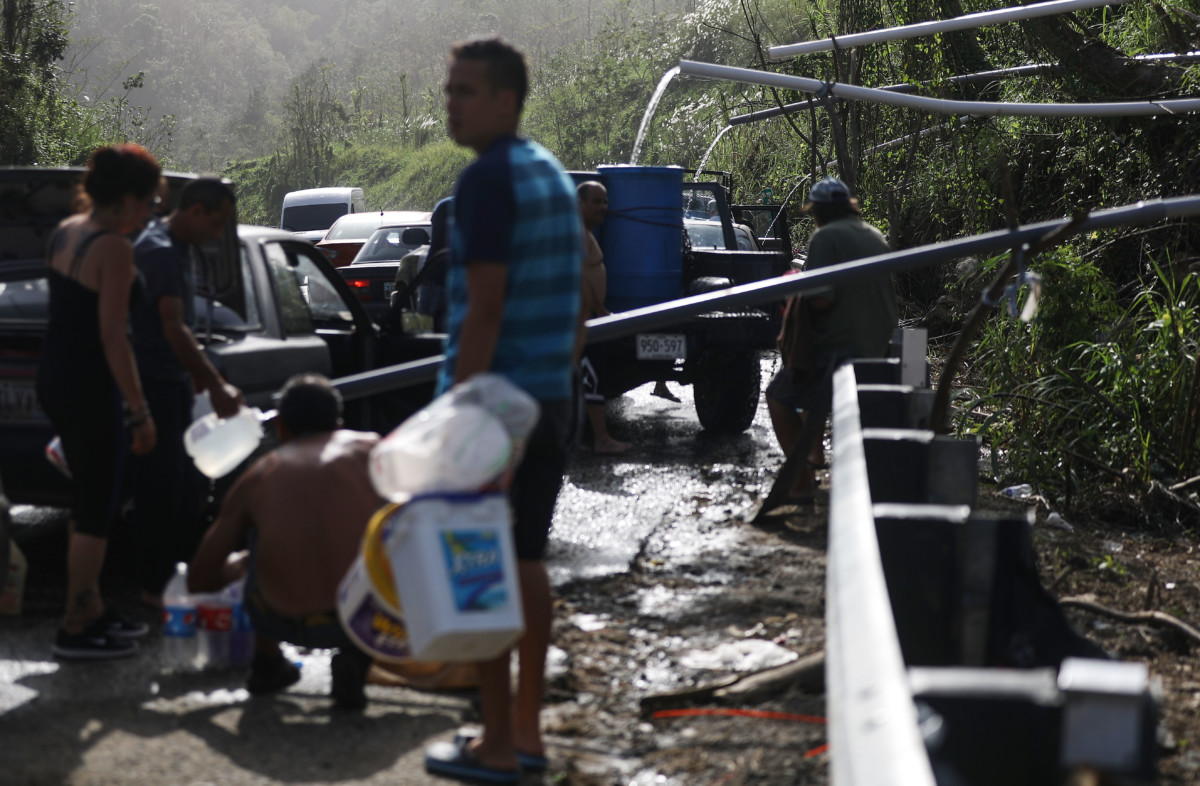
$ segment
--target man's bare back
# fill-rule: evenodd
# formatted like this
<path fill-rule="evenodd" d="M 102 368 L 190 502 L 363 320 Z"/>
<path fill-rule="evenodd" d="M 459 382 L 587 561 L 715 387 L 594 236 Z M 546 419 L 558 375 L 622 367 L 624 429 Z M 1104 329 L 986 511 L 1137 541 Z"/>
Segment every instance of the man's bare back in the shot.
<path fill-rule="evenodd" d="M 251 529 L 256 533 L 255 567 L 260 593 L 275 612 L 289 616 L 332 609 L 337 587 L 358 552 L 364 530 L 372 514 L 384 503 L 373 488 L 368 473 L 368 453 L 379 440 L 378 434 L 342 430 L 293 438 L 254 464 L 231 489 L 210 536 L 223 542 Z"/>

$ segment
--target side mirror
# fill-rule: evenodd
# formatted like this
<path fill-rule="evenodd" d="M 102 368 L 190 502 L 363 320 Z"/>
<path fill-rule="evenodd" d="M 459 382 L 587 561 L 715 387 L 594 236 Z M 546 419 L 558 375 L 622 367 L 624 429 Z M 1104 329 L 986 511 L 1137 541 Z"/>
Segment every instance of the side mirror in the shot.
<path fill-rule="evenodd" d="M 407 227 L 401 235 L 401 240 L 406 246 L 415 247 L 430 244 L 430 236 L 428 231 L 421 227 Z"/>

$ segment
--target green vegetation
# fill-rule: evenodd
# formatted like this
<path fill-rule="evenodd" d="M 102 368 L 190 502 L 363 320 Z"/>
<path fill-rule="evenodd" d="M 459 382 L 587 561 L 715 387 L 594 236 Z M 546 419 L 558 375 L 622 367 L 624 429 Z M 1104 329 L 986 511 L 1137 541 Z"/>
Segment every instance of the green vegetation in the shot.
<path fill-rule="evenodd" d="M 136 138 L 177 168 L 221 171 L 238 183 L 243 221 L 273 224 L 284 192 L 313 185 L 361 185 L 372 207 L 426 209 L 448 192 L 469 155 L 445 140 L 440 84 L 447 45 L 463 35 L 499 31 L 528 51 L 533 74 L 523 129 L 575 170 L 628 160 L 647 101 L 664 73 L 682 58 L 871 86 L 908 83 L 921 95 L 983 101 L 1070 103 L 1195 96 L 1200 89 L 1200 64 L 1138 60 L 1137 55 L 1200 50 L 1194 7 L 1181 0 L 1140 2 L 977 30 L 768 63 L 767 46 L 987 10 L 1001 5 L 973 0 L 905 0 L 883 5 L 840 0 L 511 0 L 362 0 L 358 2 L 189 0 L 79 0 L 72 18 L 61 0 L 6 0 L 0 152 L 4 162 L 78 163 L 99 140 Z M 1028 324 L 997 311 L 967 354 L 954 426 L 991 447 L 995 480 L 1032 482 L 1042 494 L 1076 502 L 1096 500 L 1098 491 L 1134 492 L 1177 484 L 1199 473 L 1200 367 L 1195 337 L 1200 303 L 1195 267 L 1200 224 L 1192 221 L 1078 237 L 1028 262 L 1042 277 L 1039 314 Z M 836 102 L 774 119 L 735 127 L 716 143 L 706 167 L 735 172 L 735 200 L 758 201 L 766 192 L 797 206 L 813 180 L 831 172 L 853 184 L 869 217 L 901 248 L 1004 227 L 1009 210 L 1025 223 L 1150 198 L 1200 192 L 1200 129 L 1195 115 L 1117 118 L 957 118 L 857 102 Z M 695 166 L 731 116 L 811 98 L 793 91 L 675 78 L 664 94 L 640 155 L 640 163 Z M 1002 259 L 907 273 L 899 280 L 906 320 L 928 325 L 936 345 L 949 344 Z M 949 77 L 1034 63 L 1057 63 L 1054 73 L 958 85 Z M 1012 205 L 1003 200 L 1005 170 L 1011 172 Z M 801 221 L 794 242 L 802 246 L 808 230 Z"/>

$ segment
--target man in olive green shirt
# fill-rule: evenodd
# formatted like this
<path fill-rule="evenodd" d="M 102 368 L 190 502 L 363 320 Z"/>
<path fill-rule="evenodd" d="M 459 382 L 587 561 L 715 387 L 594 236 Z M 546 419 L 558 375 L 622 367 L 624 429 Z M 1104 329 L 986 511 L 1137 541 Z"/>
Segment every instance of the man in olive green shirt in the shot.
<path fill-rule="evenodd" d="M 789 308 L 807 308 L 811 319 L 817 371 L 805 379 L 796 379 L 791 368 L 781 368 L 765 393 L 774 429 L 783 450 L 791 451 L 804 425 L 804 412 L 820 406 L 827 408 L 831 399 L 831 381 L 825 370 L 852 357 L 884 357 L 898 317 L 892 275 L 885 273 L 855 279 L 849 283 L 806 293 L 789 303 Z M 862 220 L 859 206 L 846 185 L 836 178 L 827 178 L 814 185 L 803 208 L 812 215 L 818 228 L 810 239 L 806 271 L 890 252 L 882 233 Z M 805 468 L 791 488 L 789 502 L 800 505 L 812 504 L 815 475 L 811 466 Z M 820 442 L 810 452 L 810 464 L 819 464 Z"/>

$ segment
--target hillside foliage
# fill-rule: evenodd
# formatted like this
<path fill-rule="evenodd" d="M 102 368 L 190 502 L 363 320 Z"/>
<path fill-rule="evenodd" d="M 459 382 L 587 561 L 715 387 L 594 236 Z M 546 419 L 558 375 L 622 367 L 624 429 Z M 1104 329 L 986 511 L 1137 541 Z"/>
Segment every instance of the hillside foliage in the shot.
<path fill-rule="evenodd" d="M 624 0 L 350 0 L 346 2 L 233 0 L 77 0 L 71 12 L 61 0 L 5 0 L 0 154 L 4 163 L 78 163 L 102 140 L 137 139 L 178 169 L 224 172 L 239 188 L 241 220 L 275 224 L 283 193 L 318 185 L 361 185 L 372 207 L 425 210 L 448 192 L 470 155 L 446 140 L 440 86 L 449 42 L 468 34 L 499 32 L 527 50 L 532 84 L 522 129 L 575 170 L 630 160 L 647 102 L 667 70 L 685 58 L 870 87 L 897 85 L 919 96 L 984 102 L 1063 103 L 1140 101 L 1200 96 L 1199 58 L 1178 57 L 1200 49 L 1200 14 L 1191 0 L 1140 0 L 1036 20 L 770 61 L 769 46 L 991 10 L 979 0 Z M 793 114 L 728 127 L 730 118 L 812 99 L 799 91 L 677 77 L 667 84 L 637 160 L 734 172 L 735 200 L 800 202 L 813 180 L 834 173 L 853 185 L 869 217 L 897 247 L 910 247 L 1089 210 L 1200 192 L 1200 127 L 1194 114 L 1107 118 L 938 115 L 863 101 L 817 100 Z M 1177 482 L 1198 474 L 1197 440 L 1200 423 L 1198 224 L 1194 219 L 1076 237 L 1029 263 L 1043 274 L 1041 314 L 1029 324 L 995 313 L 973 346 L 961 375 L 957 428 L 990 445 L 995 480 L 1028 479 L 1049 496 L 1079 499 L 1082 490 Z M 994 258 L 906 273 L 899 280 L 906 322 L 927 325 L 936 347 L 950 344 L 1000 261 Z M 1042 63 L 1034 75 L 1007 76 L 1001 70 Z M 794 241 L 801 246 L 810 227 L 799 220 Z"/>

